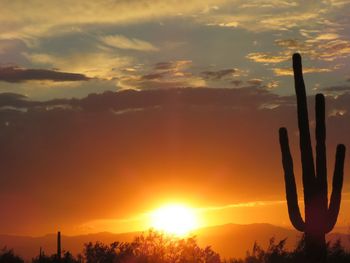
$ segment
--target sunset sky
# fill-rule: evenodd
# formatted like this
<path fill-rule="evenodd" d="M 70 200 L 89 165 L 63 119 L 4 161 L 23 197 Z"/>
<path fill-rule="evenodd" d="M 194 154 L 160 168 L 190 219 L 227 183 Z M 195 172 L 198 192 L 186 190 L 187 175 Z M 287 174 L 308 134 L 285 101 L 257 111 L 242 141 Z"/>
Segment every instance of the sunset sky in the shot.
<path fill-rule="evenodd" d="M 0 234 L 41 235 L 59 230 L 70 235 L 102 231 L 127 232 L 149 228 L 151 211 L 168 204 L 182 204 L 193 208 L 198 217 L 198 226 L 223 224 L 264 222 L 290 227 L 285 200 L 283 175 L 278 140 L 278 127 L 285 126 L 289 129 L 300 200 L 302 192 L 296 112 L 291 62 L 291 54 L 301 52 L 310 106 L 311 128 L 314 128 L 313 116 L 314 94 L 321 92 L 326 95 L 329 186 L 333 172 L 336 143 L 343 143 L 350 148 L 350 0 L 301 1 L 275 0 L 102 0 L 86 1 L 0 0 L 0 216 Z M 337 227 L 347 227 L 350 223 L 350 156 L 346 156 L 342 206 Z"/>

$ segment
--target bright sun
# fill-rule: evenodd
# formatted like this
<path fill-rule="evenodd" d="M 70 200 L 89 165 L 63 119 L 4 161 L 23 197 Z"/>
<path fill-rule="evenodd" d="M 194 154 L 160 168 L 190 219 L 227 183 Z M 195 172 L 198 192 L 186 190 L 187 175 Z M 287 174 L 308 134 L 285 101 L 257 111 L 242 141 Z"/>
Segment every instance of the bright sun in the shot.
<path fill-rule="evenodd" d="M 179 236 L 183 236 L 189 233 L 189 232 L 197 227 L 197 219 L 194 210 L 188 207 L 181 205 L 168 205 L 158 209 L 151 213 L 151 221 L 152 227 L 158 230 L 162 231 Z"/>

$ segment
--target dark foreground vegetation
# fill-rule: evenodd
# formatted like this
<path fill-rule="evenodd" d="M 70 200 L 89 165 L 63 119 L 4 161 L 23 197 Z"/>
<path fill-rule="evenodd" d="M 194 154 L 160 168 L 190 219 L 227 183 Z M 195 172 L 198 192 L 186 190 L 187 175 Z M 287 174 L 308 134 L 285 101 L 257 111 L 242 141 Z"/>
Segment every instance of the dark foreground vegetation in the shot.
<path fill-rule="evenodd" d="M 108 245 L 98 242 L 85 244 L 82 253 L 74 256 L 68 251 L 62 253 L 61 259 L 57 254 L 49 255 L 43 253 L 32 259 L 31 263 L 51 263 L 55 262 L 66 263 L 167 263 L 281 263 L 305 262 L 305 240 L 301 239 L 293 251 L 287 251 L 285 247 L 286 240 L 276 241 L 272 238 L 266 250 L 254 243 L 252 250 L 248 252 L 244 259 L 222 259 L 219 254 L 215 252 L 209 247 L 203 248 L 199 247 L 194 237 L 179 239 L 154 231 L 150 231 L 135 238 L 133 242 L 115 242 Z M 346 251 L 339 241 L 327 246 L 327 262 L 341 263 L 350 262 L 350 251 Z M 25 261 L 15 254 L 13 250 L 5 248 L 0 251 L 0 263 L 21 263 Z"/>

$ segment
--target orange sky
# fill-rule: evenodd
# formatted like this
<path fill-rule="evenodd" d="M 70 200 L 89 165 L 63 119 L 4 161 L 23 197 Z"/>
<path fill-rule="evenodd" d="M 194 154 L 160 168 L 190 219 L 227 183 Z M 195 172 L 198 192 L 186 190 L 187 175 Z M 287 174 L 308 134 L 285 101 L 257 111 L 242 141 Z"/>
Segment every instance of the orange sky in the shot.
<path fill-rule="evenodd" d="M 205 224 L 268 222 L 281 225 L 289 225 L 284 202 L 284 183 L 277 135 L 279 126 L 289 127 L 299 192 L 302 193 L 296 124 L 294 97 L 282 97 L 255 88 L 237 89 L 202 89 L 131 91 L 93 95 L 81 100 L 62 100 L 47 102 L 28 101 L 11 95 L 17 107 L 28 107 L 27 112 L 7 111 L 0 116 L 5 124 L 1 132 L 2 187 L 0 203 L 4 212 L 0 226 L 1 233 L 42 234 L 60 229 L 68 234 L 103 231 L 130 231 L 141 227 L 140 222 L 129 220 L 169 202 L 182 202 L 196 208 L 203 209 Z M 328 97 L 328 158 L 330 174 L 333 166 L 335 143 L 342 142 L 348 145 L 349 139 L 345 131 L 349 129 L 348 115 L 332 115 L 334 109 L 349 108 L 347 94 L 335 98 Z M 347 211 L 349 187 L 348 166 L 345 170 L 344 199 L 339 225 L 347 225 L 349 215 Z M 261 106 L 268 104 L 279 106 L 271 108 Z M 10 95 L 1 95 L 8 99 Z"/>
<path fill-rule="evenodd" d="M 149 226 L 145 214 L 167 203 L 183 203 L 192 207 L 200 214 L 201 225 L 265 222 L 279 225 L 290 226 L 284 199 L 284 184 L 277 130 L 282 126 L 288 127 L 294 161 L 300 201 L 302 192 L 294 91 L 291 73 L 291 54 L 301 51 L 310 106 L 311 126 L 313 130 L 313 95 L 319 91 L 326 95 L 327 110 L 329 187 L 333 168 L 336 144 L 342 143 L 350 147 L 350 41 L 349 2 L 340 0 L 323 1 L 189 0 L 133 0 L 123 1 L 101 0 L 52 1 L 30 0 L 26 1 L 2 1 L 0 21 L 0 233 L 38 235 L 55 232 L 59 229 L 66 234 L 106 231 L 122 232 L 143 229 Z M 350 221 L 350 179 L 347 155 L 342 208 L 337 226 L 347 226 Z"/>

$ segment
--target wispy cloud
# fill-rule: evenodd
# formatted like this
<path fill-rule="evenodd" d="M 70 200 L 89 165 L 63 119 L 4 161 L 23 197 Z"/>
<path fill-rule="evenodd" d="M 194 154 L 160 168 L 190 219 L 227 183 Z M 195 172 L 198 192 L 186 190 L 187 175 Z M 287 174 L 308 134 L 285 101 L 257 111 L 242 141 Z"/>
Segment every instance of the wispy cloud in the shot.
<path fill-rule="evenodd" d="M 341 92 L 350 91 L 350 85 L 337 85 L 339 86 L 334 86 L 326 87 L 322 89 L 323 91 L 332 92 Z"/>
<path fill-rule="evenodd" d="M 36 53 L 24 53 L 25 57 L 32 63 L 38 65 L 53 68 L 58 68 L 62 70 L 76 72 L 80 72 L 91 78 L 111 79 L 117 77 L 122 70 L 131 66 L 134 65 L 134 60 L 132 57 L 108 51 L 109 52 L 100 51 L 78 51 L 71 55 L 67 54 L 58 55 L 60 54 Z"/>
<path fill-rule="evenodd" d="M 226 69 L 215 71 L 206 71 L 202 72 L 202 75 L 207 79 L 218 80 L 222 79 L 226 77 L 230 77 L 239 75 L 239 70 L 237 69 L 234 68 L 230 69 Z"/>
<path fill-rule="evenodd" d="M 247 56 L 247 58 L 256 62 L 263 63 L 278 63 L 286 61 L 290 59 L 290 56 L 284 55 L 273 55 L 261 52 L 257 52 L 255 53 L 249 53 Z"/>
<path fill-rule="evenodd" d="M 31 0 L 26 2 L 8 1 L 2 3 L 3 11 L 0 20 L 3 25 L 11 25 L 9 26 L 1 27 L 0 31 L 2 38 L 25 38 L 47 34 L 51 28 L 61 29 L 65 27 L 70 30 L 73 25 L 96 24 L 120 24 L 142 22 L 171 16 L 188 15 L 202 12 L 210 6 L 226 2 L 228 0 L 209 0 L 204 2 L 197 0 L 171 0 L 166 2 L 158 0 L 146 0 L 112 1 L 108 0 L 92 1 L 78 0 L 73 3 L 67 0 L 59 1 L 55 0 L 43 2 L 38 0 Z"/>
<path fill-rule="evenodd" d="M 293 70 L 290 68 L 273 68 L 273 72 L 278 76 L 293 76 Z M 333 71 L 331 69 L 323 68 L 310 68 L 306 67 L 302 69 L 304 74 L 311 73 L 316 73 L 329 72 Z"/>
<path fill-rule="evenodd" d="M 159 49 L 152 44 L 146 41 L 135 38 L 128 38 L 124 36 L 120 35 L 115 35 L 111 36 L 105 36 L 100 39 L 107 45 L 111 47 L 115 47 L 115 48 L 131 50 L 144 51 L 158 51 Z"/>
<path fill-rule="evenodd" d="M 256 201 L 246 202 L 236 203 L 219 206 L 211 206 L 207 207 L 197 208 L 198 211 L 212 211 L 230 209 L 234 208 L 251 207 L 257 207 L 268 206 L 285 204 L 287 202 L 283 200 L 276 200 L 274 201 Z"/>

